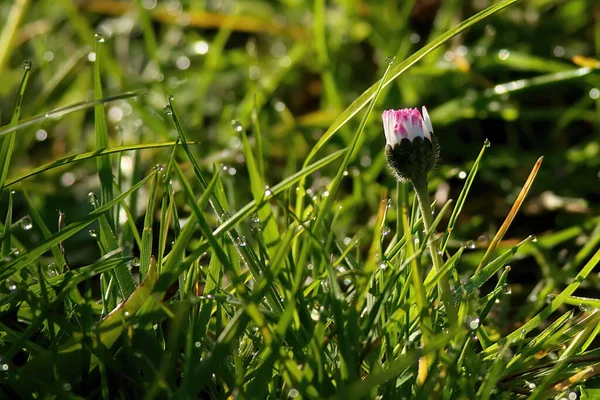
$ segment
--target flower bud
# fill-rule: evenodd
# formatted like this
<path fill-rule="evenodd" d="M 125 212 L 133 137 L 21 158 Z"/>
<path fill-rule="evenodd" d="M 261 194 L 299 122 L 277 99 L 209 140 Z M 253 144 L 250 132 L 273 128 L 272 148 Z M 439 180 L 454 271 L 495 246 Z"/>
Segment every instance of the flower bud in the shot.
<path fill-rule="evenodd" d="M 417 109 L 385 110 L 382 115 L 384 131 L 386 139 L 386 158 L 391 171 L 397 179 L 403 182 L 426 179 L 427 173 L 435 166 L 439 152 L 439 147 L 437 139 L 434 134 L 430 118 L 425 107 L 422 107 L 423 115 Z"/>

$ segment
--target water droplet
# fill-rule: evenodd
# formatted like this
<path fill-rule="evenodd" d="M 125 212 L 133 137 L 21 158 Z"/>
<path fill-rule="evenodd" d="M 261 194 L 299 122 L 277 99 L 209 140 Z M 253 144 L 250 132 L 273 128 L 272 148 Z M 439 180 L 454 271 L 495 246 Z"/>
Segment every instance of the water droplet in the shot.
<path fill-rule="evenodd" d="M 29 71 L 31 69 L 32 65 L 31 61 L 29 60 L 25 60 L 22 65 L 23 69 L 27 71 Z"/>
<path fill-rule="evenodd" d="M 388 56 L 390 57 L 386 57 L 385 61 L 388 65 L 392 65 L 395 60 L 395 56 Z"/>
<path fill-rule="evenodd" d="M 385 270 L 387 268 L 387 264 L 384 262 L 382 262 L 379 267 L 381 270 Z"/>
<path fill-rule="evenodd" d="M 534 390 L 537 386 L 535 383 L 531 382 L 527 382 L 527 385 L 530 390 Z"/>
<path fill-rule="evenodd" d="M 268 185 L 266 186 L 265 187 L 265 197 L 267 197 L 267 198 L 271 196 L 272 196 L 272 192 L 269 187 Z"/>
<path fill-rule="evenodd" d="M 511 267 L 512 266 L 508 265 L 506 266 L 505 266 L 504 270 L 507 272 L 511 271 Z"/>
<path fill-rule="evenodd" d="M 91 229 L 87 232 L 89 232 L 90 237 L 95 238 L 97 238 L 97 232 L 93 229 Z"/>
<path fill-rule="evenodd" d="M 237 132 L 242 132 L 243 128 L 243 127 L 240 121 L 236 120 L 232 120 L 231 122 L 233 129 Z"/>
<path fill-rule="evenodd" d="M 527 330 L 524 328 L 523 327 L 520 331 L 520 338 L 523 339 L 524 339 L 527 333 Z"/>
<path fill-rule="evenodd" d="M 576 392 L 570 392 L 568 395 L 568 399 L 571 400 L 577 400 L 578 396 Z"/>
<path fill-rule="evenodd" d="M 465 243 L 465 247 L 472 250 L 476 248 L 476 245 L 474 241 L 472 240 L 470 240 Z"/>
<path fill-rule="evenodd" d="M 163 113 L 165 113 L 167 115 L 172 115 L 172 110 L 170 104 L 166 104 L 163 108 Z"/>
<path fill-rule="evenodd" d="M 583 303 L 579 305 L 579 307 L 580 311 L 584 312 L 588 312 L 590 311 L 590 307 L 587 305 Z"/>
<path fill-rule="evenodd" d="M 105 40 L 104 36 L 102 34 L 96 33 L 94 34 L 96 42 L 101 43 L 103 43 Z"/>
<path fill-rule="evenodd" d="M 97 206 L 97 202 L 98 202 L 97 198 L 94 192 L 89 192 L 88 195 L 88 202 L 95 207 Z"/>
<path fill-rule="evenodd" d="M 479 328 L 480 321 L 479 318 L 474 318 L 469 321 L 468 320 L 468 325 L 470 329 L 475 330 Z"/>
<path fill-rule="evenodd" d="M 19 220 L 18 222 L 18 226 L 22 229 L 24 230 L 28 230 L 32 229 L 33 225 L 31 217 L 27 215 Z"/>
<path fill-rule="evenodd" d="M 201 343 L 200 341 L 196 341 L 194 344 L 194 345 L 196 348 L 200 348 L 201 347 Z"/>
<path fill-rule="evenodd" d="M 54 277 L 58 275 L 59 275 L 58 271 L 54 262 L 51 263 L 46 266 L 46 273 L 48 277 Z"/>
<path fill-rule="evenodd" d="M 174 96 L 170 94 L 167 96 L 168 100 L 168 101 L 172 101 L 174 100 Z"/>
<path fill-rule="evenodd" d="M 0 367 L 2 371 L 8 371 L 9 369 L 9 365 L 5 363 L 0 366 Z"/>
<path fill-rule="evenodd" d="M 549 304 L 553 302 L 556 297 L 556 295 L 552 294 L 548 294 L 546 298 L 546 302 Z"/>
<path fill-rule="evenodd" d="M 131 315 L 129 311 L 125 311 L 124 310 L 123 315 L 125 318 L 129 318 Z"/>
<path fill-rule="evenodd" d="M 391 231 L 391 230 L 388 226 L 384 226 L 382 230 L 382 234 L 383 236 L 387 236 Z"/>
<path fill-rule="evenodd" d="M 504 294 L 509 295 L 512 293 L 512 289 L 510 285 L 506 284 L 504 284 L 502 288 Z"/>
<path fill-rule="evenodd" d="M 139 267 L 140 265 L 140 259 L 136 257 L 131 260 L 131 265 L 134 267 Z"/>
<path fill-rule="evenodd" d="M 62 386 L 63 390 L 67 392 L 71 391 L 72 388 L 71 384 L 67 383 L 64 383 Z"/>
<path fill-rule="evenodd" d="M 165 169 L 164 168 L 162 165 L 158 164 L 157 164 L 153 167 L 153 171 L 156 171 L 161 172 Z"/>
<path fill-rule="evenodd" d="M 298 390 L 294 389 L 291 389 L 288 393 L 288 397 L 290 398 L 294 398 L 298 397 L 299 393 Z"/>
<path fill-rule="evenodd" d="M 467 173 L 464 171 L 460 171 L 458 174 L 458 178 L 461 179 L 465 179 L 467 177 Z"/>
<path fill-rule="evenodd" d="M 498 55 L 499 59 L 503 61 L 507 59 L 510 55 L 510 51 L 506 49 L 501 49 L 498 53 Z"/>
<path fill-rule="evenodd" d="M 490 143 L 489 139 L 486 138 L 484 142 L 484 146 L 487 148 L 489 148 L 491 145 L 491 141 Z"/>
<path fill-rule="evenodd" d="M 236 244 L 239 246 L 243 247 L 247 246 L 247 242 L 245 238 L 242 236 L 243 237 L 238 237 L 236 240 Z"/>
<path fill-rule="evenodd" d="M 537 243 L 538 241 L 538 240 L 537 236 L 532 236 L 534 235 L 530 236 L 531 240 L 533 243 Z"/>
<path fill-rule="evenodd" d="M 316 322 L 319 321 L 320 317 L 320 314 L 318 310 L 317 309 L 313 309 L 311 312 L 311 319 Z"/>

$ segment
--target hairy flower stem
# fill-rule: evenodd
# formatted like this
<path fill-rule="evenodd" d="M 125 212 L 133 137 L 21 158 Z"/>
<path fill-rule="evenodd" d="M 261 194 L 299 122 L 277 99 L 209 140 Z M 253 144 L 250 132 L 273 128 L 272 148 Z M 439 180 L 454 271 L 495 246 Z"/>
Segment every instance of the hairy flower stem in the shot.
<path fill-rule="evenodd" d="M 430 204 L 430 200 L 427 187 L 427 177 L 420 179 L 416 179 L 411 181 L 415 190 L 421 213 L 426 233 L 431 231 L 433 222 L 433 216 Z M 458 315 L 452 299 L 449 283 L 447 275 L 443 275 L 438 283 L 438 288 L 440 292 L 442 301 L 445 307 L 449 321 L 453 324 L 458 322 Z M 435 273 L 440 272 L 444 264 L 442 256 L 439 252 L 438 242 L 434 237 L 433 233 L 427 245 L 431 256 Z"/>

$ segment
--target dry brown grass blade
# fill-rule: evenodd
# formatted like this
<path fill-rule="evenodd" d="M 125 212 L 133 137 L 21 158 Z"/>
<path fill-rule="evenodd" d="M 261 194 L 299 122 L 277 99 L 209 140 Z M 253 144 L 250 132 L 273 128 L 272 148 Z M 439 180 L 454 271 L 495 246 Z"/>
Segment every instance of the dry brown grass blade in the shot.
<path fill-rule="evenodd" d="M 253 33 L 261 32 L 281 36 L 285 36 L 295 39 L 304 39 L 308 36 L 306 31 L 302 28 L 297 26 L 292 26 L 283 24 L 279 25 L 270 20 L 249 16 L 220 14 L 201 11 L 184 11 L 176 13 L 169 12 L 165 6 L 158 6 L 148 12 L 152 19 L 161 23 L 183 25 L 191 27 L 200 28 L 217 29 L 225 25 L 232 26 L 234 31 L 248 32 Z M 82 7 L 86 10 L 102 14 L 118 16 L 134 12 L 136 12 L 136 5 L 132 2 L 127 2 L 111 0 L 92 0 L 83 3 Z M 234 20 L 233 24 L 230 23 Z"/>
<path fill-rule="evenodd" d="M 553 386 L 551 390 L 547 393 L 548 397 L 558 394 L 580 382 L 584 381 L 596 375 L 600 374 L 600 363 L 599 363 L 589 366 L 566 379 L 560 382 Z"/>
<path fill-rule="evenodd" d="M 524 200 L 541 166 L 544 157 L 540 157 L 535 164 L 526 181 L 504 222 L 490 243 L 476 271 L 478 271 L 486 264 L 499 243 L 503 238 L 508 229 L 512 223 Z"/>

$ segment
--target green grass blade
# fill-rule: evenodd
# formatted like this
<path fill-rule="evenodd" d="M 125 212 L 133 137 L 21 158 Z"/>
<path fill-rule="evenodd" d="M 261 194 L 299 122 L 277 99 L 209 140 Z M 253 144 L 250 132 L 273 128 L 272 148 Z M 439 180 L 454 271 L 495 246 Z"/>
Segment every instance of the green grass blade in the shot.
<path fill-rule="evenodd" d="M 6 178 L 7 178 L 16 138 L 16 131 L 4 137 L 0 137 L 0 196 L 5 185 Z M 23 98 L 29 77 L 31 68 L 31 64 L 27 62 L 24 66 L 25 71 L 22 78 L 14 111 L 9 126 L 14 128 L 16 126 L 21 113 Z"/>
<path fill-rule="evenodd" d="M 165 142 L 161 143 L 137 144 L 118 146 L 67 156 L 31 169 L 20 175 L 7 179 L 5 186 L 7 187 L 31 177 L 37 175 L 55 168 L 74 163 L 109 154 L 120 153 L 130 151 L 134 151 L 148 149 L 153 149 L 176 146 L 178 142 Z"/>
<path fill-rule="evenodd" d="M 108 96 L 101 99 L 83 101 L 49 111 L 43 114 L 38 115 L 22 120 L 14 126 L 10 125 L 0 128 L 0 137 L 4 136 L 8 134 L 34 125 L 45 121 L 58 119 L 64 116 L 77 111 L 84 110 L 106 103 L 128 98 L 135 97 L 146 94 L 145 90 L 140 90 L 138 91 L 132 91 L 112 96 Z"/>
<path fill-rule="evenodd" d="M 154 207 L 158 183 L 159 173 L 155 173 L 153 178 L 148 196 L 148 203 L 145 211 L 144 226 L 142 236 L 142 240 L 140 252 L 140 279 L 144 280 L 149 270 L 152 254 L 152 228 L 154 216 Z M 156 171 L 162 171 L 162 167 L 159 168 L 155 167 Z"/>
<path fill-rule="evenodd" d="M 486 142 L 484 145 L 470 170 L 452 213 L 448 222 L 447 232 L 445 234 L 440 247 L 441 252 L 444 253 L 446 249 L 450 236 L 454 228 L 467 197 L 467 196 L 479 167 L 481 160 L 486 149 L 490 145 L 486 138 Z"/>
<path fill-rule="evenodd" d="M 104 205 L 112 201 L 113 197 L 113 174 L 110 154 L 105 154 L 97 157 L 97 167 L 100 180 L 101 188 L 100 204 Z M 104 149 L 110 147 L 104 104 L 96 104 L 94 107 L 96 142 L 96 150 Z M 101 80 L 99 52 L 101 45 L 105 39 L 96 36 L 95 47 L 96 59 L 94 63 L 94 96 L 95 100 L 99 100 L 103 97 L 102 92 L 102 84 Z M 107 214 L 108 222 L 113 231 L 116 232 L 115 213 L 112 211 Z"/>

